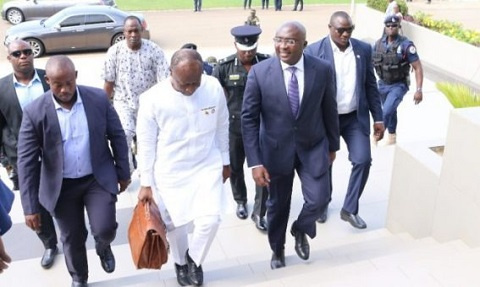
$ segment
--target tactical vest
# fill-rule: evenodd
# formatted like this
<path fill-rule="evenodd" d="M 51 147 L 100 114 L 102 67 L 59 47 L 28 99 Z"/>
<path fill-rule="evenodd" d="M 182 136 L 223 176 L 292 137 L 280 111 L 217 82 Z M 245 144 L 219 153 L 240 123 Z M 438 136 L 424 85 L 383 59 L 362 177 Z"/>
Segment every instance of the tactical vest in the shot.
<path fill-rule="evenodd" d="M 386 84 L 391 84 L 399 82 L 408 82 L 408 80 L 410 69 L 410 64 L 406 61 L 406 57 L 405 53 L 402 53 L 402 57 L 398 57 L 397 52 L 399 46 L 403 39 L 401 38 L 394 43 L 389 51 L 387 51 L 381 41 L 382 40 L 378 40 L 375 45 L 375 51 L 372 58 L 374 67 L 377 74 Z"/>

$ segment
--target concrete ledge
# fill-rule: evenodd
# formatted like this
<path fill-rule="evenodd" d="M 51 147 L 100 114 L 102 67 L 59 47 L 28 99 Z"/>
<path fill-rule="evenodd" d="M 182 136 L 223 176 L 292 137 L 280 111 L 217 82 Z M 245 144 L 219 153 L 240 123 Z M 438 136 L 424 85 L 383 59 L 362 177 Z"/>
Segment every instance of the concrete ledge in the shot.
<path fill-rule="evenodd" d="M 395 151 L 387 216 L 387 228 L 393 233 L 397 233 L 408 232 L 414 237 L 418 238 L 431 236 L 435 211 L 435 199 L 438 195 L 438 185 L 442 164 L 442 157 L 433 151 L 429 147 L 443 145 L 444 140 L 434 141 L 404 144 L 397 144 Z"/>
<path fill-rule="evenodd" d="M 443 156 L 438 155 L 429 148 L 441 145 L 441 141 L 425 142 L 396 145 L 387 218 L 387 228 L 394 233 L 408 232 L 416 238 L 430 236 L 441 242 L 460 239 L 472 246 L 480 246 L 480 235 L 476 227 L 480 226 L 480 178 L 478 174 L 480 163 L 480 108 L 455 109 L 451 111 Z"/>
<path fill-rule="evenodd" d="M 467 85 L 477 90 L 480 90 L 480 48 L 454 39 L 433 31 L 409 22 L 402 21 L 402 33 L 415 43 L 422 62 L 426 68 L 427 72 L 431 72 L 435 77 L 443 80 L 462 83 Z M 384 14 L 379 11 L 369 8 L 364 3 L 355 5 L 354 20 L 356 24 L 355 37 L 362 39 L 371 39 L 378 32 L 378 36 L 372 41 L 376 41 L 381 35 L 383 27 L 383 20 Z"/>

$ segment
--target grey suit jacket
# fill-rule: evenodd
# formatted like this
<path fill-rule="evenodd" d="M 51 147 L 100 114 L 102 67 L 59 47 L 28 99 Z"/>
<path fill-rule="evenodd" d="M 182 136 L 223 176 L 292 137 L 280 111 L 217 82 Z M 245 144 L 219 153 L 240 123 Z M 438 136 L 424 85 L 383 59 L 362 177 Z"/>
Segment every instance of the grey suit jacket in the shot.
<path fill-rule="evenodd" d="M 374 72 L 372 62 L 372 49 L 370 45 L 364 42 L 351 38 L 350 40 L 356 60 L 356 86 L 355 90 L 357 97 L 357 117 L 362 129 L 365 134 L 370 134 L 370 119 L 369 110 L 375 122 L 379 122 L 383 121 L 382 109 L 380 95 L 377 87 L 377 83 Z M 330 63 L 333 69 L 335 70 L 333 50 L 328 36 L 310 45 L 305 49 L 305 53 L 318 57 L 325 60 Z"/>
<path fill-rule="evenodd" d="M 275 57 L 263 61 L 253 66 L 248 75 L 244 98 L 242 113 L 242 130 L 248 166 L 264 165 L 271 174 L 288 174 L 292 172 L 296 154 L 305 167 L 314 176 L 319 176 L 329 169 L 329 151 L 337 151 L 339 147 L 339 123 L 333 78 L 333 71 L 328 63 L 313 56 L 304 55 L 304 91 L 298 114 L 296 118 L 292 115 L 285 85 L 283 73 L 279 58 Z"/>
<path fill-rule="evenodd" d="M 39 213 L 39 202 L 51 213 L 53 213 L 61 191 L 63 176 L 63 147 L 62 136 L 56 111 L 54 106 L 52 92 L 48 91 L 25 108 L 19 135 L 18 148 L 18 170 L 22 204 L 25 215 Z M 97 182 L 108 192 L 118 194 L 118 180 L 126 180 L 130 178 L 128 158 L 128 149 L 125 134 L 117 114 L 108 100 L 104 90 L 83 86 L 78 86 L 84 107 L 88 124 L 91 155 L 93 174 Z"/>
<path fill-rule="evenodd" d="M 13 74 L 10 74 L 0 79 L 0 145 L 8 159 L 9 163 L 16 166 L 17 156 L 17 150 L 18 134 L 20 127 L 23 113 L 19 102 L 13 82 Z M 45 80 L 45 71 L 41 69 L 36 69 L 38 75 L 42 83 L 44 91 L 49 90 L 49 87 Z"/>

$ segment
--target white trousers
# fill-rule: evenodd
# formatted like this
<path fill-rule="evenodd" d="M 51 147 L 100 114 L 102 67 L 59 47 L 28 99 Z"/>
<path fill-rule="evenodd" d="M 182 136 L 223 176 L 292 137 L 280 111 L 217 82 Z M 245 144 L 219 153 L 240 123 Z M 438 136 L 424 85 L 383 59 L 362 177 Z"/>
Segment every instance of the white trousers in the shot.
<path fill-rule="evenodd" d="M 118 115 L 126 136 L 129 154 L 128 152 L 130 174 L 132 174 L 134 170 L 132 150 L 133 138 L 136 133 L 136 125 L 138 110 L 131 107 L 127 104 L 121 101 L 115 101 L 114 99 L 113 105 Z"/>
<path fill-rule="evenodd" d="M 185 255 L 188 249 L 189 255 L 198 266 L 202 265 L 220 225 L 220 215 L 213 215 L 211 216 L 204 216 L 193 220 L 193 221 L 181 226 L 172 228 L 173 229 L 167 231 L 167 236 L 170 246 L 170 251 L 175 263 L 179 265 L 186 265 Z M 193 231 L 189 241 L 189 231 L 193 228 Z"/>

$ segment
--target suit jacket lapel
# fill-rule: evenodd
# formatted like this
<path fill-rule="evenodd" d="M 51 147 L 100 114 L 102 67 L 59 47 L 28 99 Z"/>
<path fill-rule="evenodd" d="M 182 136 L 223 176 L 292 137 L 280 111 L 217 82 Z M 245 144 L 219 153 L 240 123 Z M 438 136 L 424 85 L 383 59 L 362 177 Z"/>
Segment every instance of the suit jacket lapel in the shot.
<path fill-rule="evenodd" d="M 87 92 L 85 88 L 81 86 L 76 86 L 78 87 L 79 95 L 76 95 L 80 97 L 81 97 L 83 106 L 85 113 L 89 132 L 89 136 L 90 140 L 94 138 L 92 134 L 94 130 L 95 124 L 95 116 L 91 113 L 95 110 L 94 107 L 91 107 L 87 97 L 85 96 Z"/>
<path fill-rule="evenodd" d="M 315 65 L 310 59 L 310 56 L 304 54 L 304 89 L 301 103 L 300 104 L 298 115 L 300 115 L 300 114 L 304 108 L 303 107 L 307 104 L 309 100 L 309 96 L 315 95 L 316 97 L 316 93 L 313 91 L 315 75 L 316 74 Z"/>
<path fill-rule="evenodd" d="M 363 62 L 363 58 L 362 58 L 360 53 L 359 52 L 359 48 L 357 45 L 357 43 L 351 40 L 352 48 L 354 53 L 356 66 L 356 79 L 355 92 L 357 96 L 357 102 L 358 102 L 361 89 L 361 84 L 363 81 L 362 76 L 364 76 L 364 73 L 362 73 Z"/>
<path fill-rule="evenodd" d="M 17 109 L 17 113 L 18 111 L 21 116 L 23 114 L 18 98 L 13 81 L 13 75 L 12 73 L 9 80 L 8 80 L 10 84 L 9 84 L 5 86 L 4 96 L 7 97 L 7 101 L 11 103 L 13 108 Z"/>
<path fill-rule="evenodd" d="M 44 127 L 46 134 L 54 139 L 56 144 L 63 145 L 62 141 L 63 141 L 62 135 L 58 118 L 56 109 L 55 108 L 53 96 L 51 91 L 48 91 L 44 98 L 45 110 L 45 115 L 49 122 L 45 123 L 49 125 Z"/>

